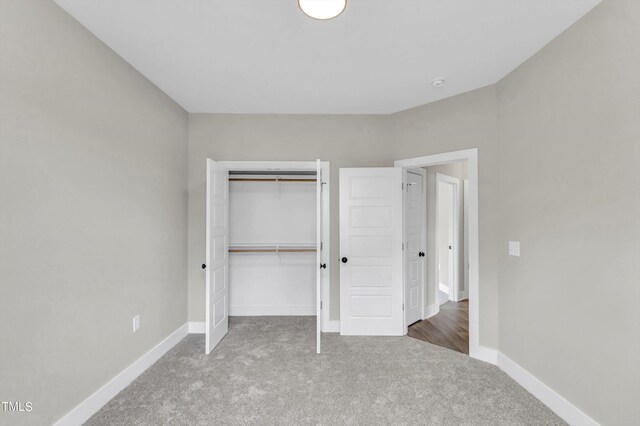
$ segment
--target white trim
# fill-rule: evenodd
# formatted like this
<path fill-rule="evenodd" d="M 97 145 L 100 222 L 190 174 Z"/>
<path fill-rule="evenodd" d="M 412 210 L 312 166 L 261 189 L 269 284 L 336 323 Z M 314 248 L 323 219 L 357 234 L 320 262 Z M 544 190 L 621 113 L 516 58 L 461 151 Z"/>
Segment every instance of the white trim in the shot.
<path fill-rule="evenodd" d="M 427 167 L 435 165 L 441 165 L 450 164 L 466 160 L 470 160 L 474 158 L 477 160 L 478 152 L 478 148 L 475 148 L 442 153 L 394 161 L 394 166 L 397 167 L 410 168 Z"/>
<path fill-rule="evenodd" d="M 207 324 L 203 321 L 201 322 L 188 322 L 188 333 L 191 334 L 203 334 L 206 332 L 206 328 L 205 324 Z"/>
<path fill-rule="evenodd" d="M 423 319 L 427 319 L 439 313 L 439 306 L 440 306 L 438 302 L 435 303 L 426 307 L 424 311 Z"/>
<path fill-rule="evenodd" d="M 53 426 L 81 425 L 97 412 L 114 397 L 136 379 L 140 375 L 183 339 L 188 333 L 188 324 L 184 324 L 126 368 L 56 422 Z"/>
<path fill-rule="evenodd" d="M 254 171 L 267 170 L 271 171 L 275 170 L 290 171 L 301 171 L 303 170 L 316 171 L 316 161 L 218 161 L 218 163 L 232 171 Z M 329 162 L 321 162 L 323 165 Z"/>
<path fill-rule="evenodd" d="M 340 320 L 330 320 L 328 321 L 324 321 L 323 324 L 322 332 L 329 333 L 339 333 L 340 329 Z M 189 334 L 205 334 L 205 322 L 188 322 L 188 330 Z"/>
<path fill-rule="evenodd" d="M 339 333 L 340 331 L 340 321 L 338 320 L 331 320 L 329 321 L 324 323 L 323 326 L 323 332 Z"/>
<path fill-rule="evenodd" d="M 543 403 L 555 413 L 569 424 L 575 426 L 596 426 L 600 424 L 590 417 L 522 367 L 502 353 L 498 353 L 497 360 L 498 367 Z"/>
<path fill-rule="evenodd" d="M 460 231 L 459 220 L 460 202 L 459 204 L 460 190 L 460 179 L 441 173 L 436 173 L 435 202 L 435 258 L 435 266 L 434 271 L 436 283 L 440 283 L 439 254 L 440 246 L 439 219 L 439 211 L 440 205 L 439 200 L 440 192 L 440 183 L 448 184 L 452 186 L 452 200 L 451 223 L 453 230 L 453 241 L 452 258 L 450 264 L 448 264 L 449 292 L 449 299 L 456 302 L 460 301 L 459 292 L 460 285 L 459 280 L 459 235 Z M 435 297 L 437 298 L 439 290 L 435 289 Z"/>
<path fill-rule="evenodd" d="M 485 356 L 480 348 L 479 281 L 479 218 L 478 195 L 478 148 L 463 150 L 395 161 L 394 166 L 408 168 L 425 167 L 444 164 L 448 164 L 468 160 L 469 198 L 469 287 L 468 291 L 469 301 L 469 344 L 471 357 L 479 358 L 475 355 Z"/>
<path fill-rule="evenodd" d="M 495 365 L 497 364 L 498 355 L 498 351 L 494 349 L 483 346 L 478 346 L 474 348 L 470 348 L 470 354 L 469 352 L 470 357 L 489 363 Z"/>
<path fill-rule="evenodd" d="M 231 305 L 229 308 L 229 315 L 232 316 L 312 316 L 316 317 L 316 305 L 300 305 L 296 306 L 288 305 L 281 306 L 265 305 Z"/>
<path fill-rule="evenodd" d="M 463 197 L 462 205 L 463 215 L 463 228 L 462 226 L 463 234 L 463 276 L 462 280 L 463 284 L 463 289 L 460 293 L 459 300 L 468 299 L 469 277 L 469 262 L 468 255 L 469 251 L 468 232 L 468 207 L 469 201 L 469 180 L 464 178 L 462 187 Z"/>

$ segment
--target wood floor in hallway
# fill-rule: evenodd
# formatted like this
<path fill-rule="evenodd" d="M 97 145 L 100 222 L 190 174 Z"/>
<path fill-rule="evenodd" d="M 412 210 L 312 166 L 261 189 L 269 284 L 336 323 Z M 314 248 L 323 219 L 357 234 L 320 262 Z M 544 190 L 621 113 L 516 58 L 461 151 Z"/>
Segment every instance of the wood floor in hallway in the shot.
<path fill-rule="evenodd" d="M 408 332 L 408 336 L 415 338 L 440 346 L 467 354 L 469 353 L 469 338 L 468 332 L 469 328 L 468 311 L 468 299 L 460 302 L 456 302 L 450 301 L 440 306 L 439 313 L 425 320 L 419 321 L 410 326 Z"/>

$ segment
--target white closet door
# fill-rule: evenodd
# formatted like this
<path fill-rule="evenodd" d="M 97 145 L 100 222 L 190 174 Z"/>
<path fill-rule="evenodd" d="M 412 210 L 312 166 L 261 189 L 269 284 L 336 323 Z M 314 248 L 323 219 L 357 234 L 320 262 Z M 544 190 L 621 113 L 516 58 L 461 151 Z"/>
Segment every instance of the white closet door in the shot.
<path fill-rule="evenodd" d="M 207 158 L 206 218 L 206 335 L 205 348 L 206 354 L 210 353 L 228 332 L 228 227 L 229 188 L 228 179 L 228 169 Z"/>
<path fill-rule="evenodd" d="M 403 267 L 402 244 L 403 231 L 402 210 L 402 168 L 342 168 L 340 172 L 340 240 L 341 258 L 340 283 L 341 291 L 340 296 L 341 318 L 340 331 L 342 335 L 404 335 L 403 300 Z"/>
<path fill-rule="evenodd" d="M 317 347 L 317 353 L 321 353 L 321 336 L 322 314 L 322 301 L 321 297 L 322 291 L 321 287 L 322 279 L 322 270 L 326 269 L 326 265 L 322 263 L 322 197 L 322 172 L 320 160 L 318 158 L 316 166 L 317 177 L 316 194 L 316 217 L 317 223 L 316 254 L 316 265 L 317 269 L 316 278 L 316 309 L 317 315 L 316 319 Z"/>

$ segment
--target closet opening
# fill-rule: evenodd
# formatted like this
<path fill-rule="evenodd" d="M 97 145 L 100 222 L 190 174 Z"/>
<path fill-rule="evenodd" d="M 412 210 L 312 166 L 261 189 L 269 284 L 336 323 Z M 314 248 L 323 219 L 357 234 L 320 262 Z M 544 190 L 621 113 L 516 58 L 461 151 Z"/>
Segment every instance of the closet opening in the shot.
<path fill-rule="evenodd" d="M 328 318 L 329 263 L 328 242 L 328 170 L 329 164 L 324 162 L 214 162 L 209 160 L 219 173 L 218 184 L 223 183 L 224 188 L 219 187 L 217 196 L 215 171 L 209 173 L 211 177 L 208 187 L 209 204 L 207 220 L 211 230 L 218 228 L 217 232 L 208 233 L 210 264 L 215 262 L 216 236 L 223 236 L 224 258 L 226 273 L 220 273 L 219 278 L 226 281 L 225 285 L 215 283 L 215 277 L 208 281 L 208 306 L 212 312 L 206 321 L 213 337 L 219 324 L 223 326 L 215 340 L 220 341 L 229 327 L 223 316 L 232 317 L 231 324 L 251 324 L 251 319 L 241 317 L 265 317 L 260 323 L 273 322 L 275 328 L 291 323 L 298 327 L 309 327 L 310 348 L 315 335 L 316 351 L 320 352 L 320 334 L 324 317 Z M 227 208 L 226 220 L 216 222 L 216 205 L 220 208 Z M 224 296 L 217 296 L 216 288 L 226 288 L 227 293 L 225 303 L 220 302 Z M 212 340 L 207 346 L 208 353 L 218 343 Z"/>

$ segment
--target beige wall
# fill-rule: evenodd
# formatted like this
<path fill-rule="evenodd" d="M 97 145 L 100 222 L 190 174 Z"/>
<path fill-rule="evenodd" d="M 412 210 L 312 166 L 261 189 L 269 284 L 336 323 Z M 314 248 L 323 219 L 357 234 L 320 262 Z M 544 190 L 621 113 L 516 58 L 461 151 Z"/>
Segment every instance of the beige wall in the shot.
<path fill-rule="evenodd" d="M 0 424 L 52 424 L 186 321 L 187 114 L 170 99 L 50 1 L 0 1 L 0 400 L 33 402 L 33 412 L 19 415 L 0 412 Z M 141 330 L 132 334 L 132 316 L 141 314 Z"/>
<path fill-rule="evenodd" d="M 190 114 L 189 131 L 189 321 L 205 321 L 205 274 L 201 268 L 205 255 L 205 159 L 210 158 L 215 160 L 314 161 L 318 158 L 331 163 L 331 246 L 332 259 L 327 263 L 331 275 L 330 304 L 330 319 L 339 319 L 339 269 L 335 260 L 339 252 L 338 201 L 338 171 L 340 167 L 392 166 L 391 142 L 385 117 L 348 115 L 334 116 L 280 115 Z"/>
<path fill-rule="evenodd" d="M 640 268 L 640 35 L 640 0 L 606 0 L 499 84 L 500 244 L 500 350 L 599 422 L 608 425 L 640 424 Z M 506 257 L 507 240 L 521 240 L 521 258 Z"/>
<path fill-rule="evenodd" d="M 480 282 L 479 287 L 480 345 L 498 349 L 498 298 L 497 253 L 498 246 L 497 199 L 497 99 L 495 85 L 441 101 L 404 111 L 390 116 L 394 143 L 392 157 L 396 159 L 415 157 L 470 148 L 478 148 L 479 168 L 479 238 Z"/>

